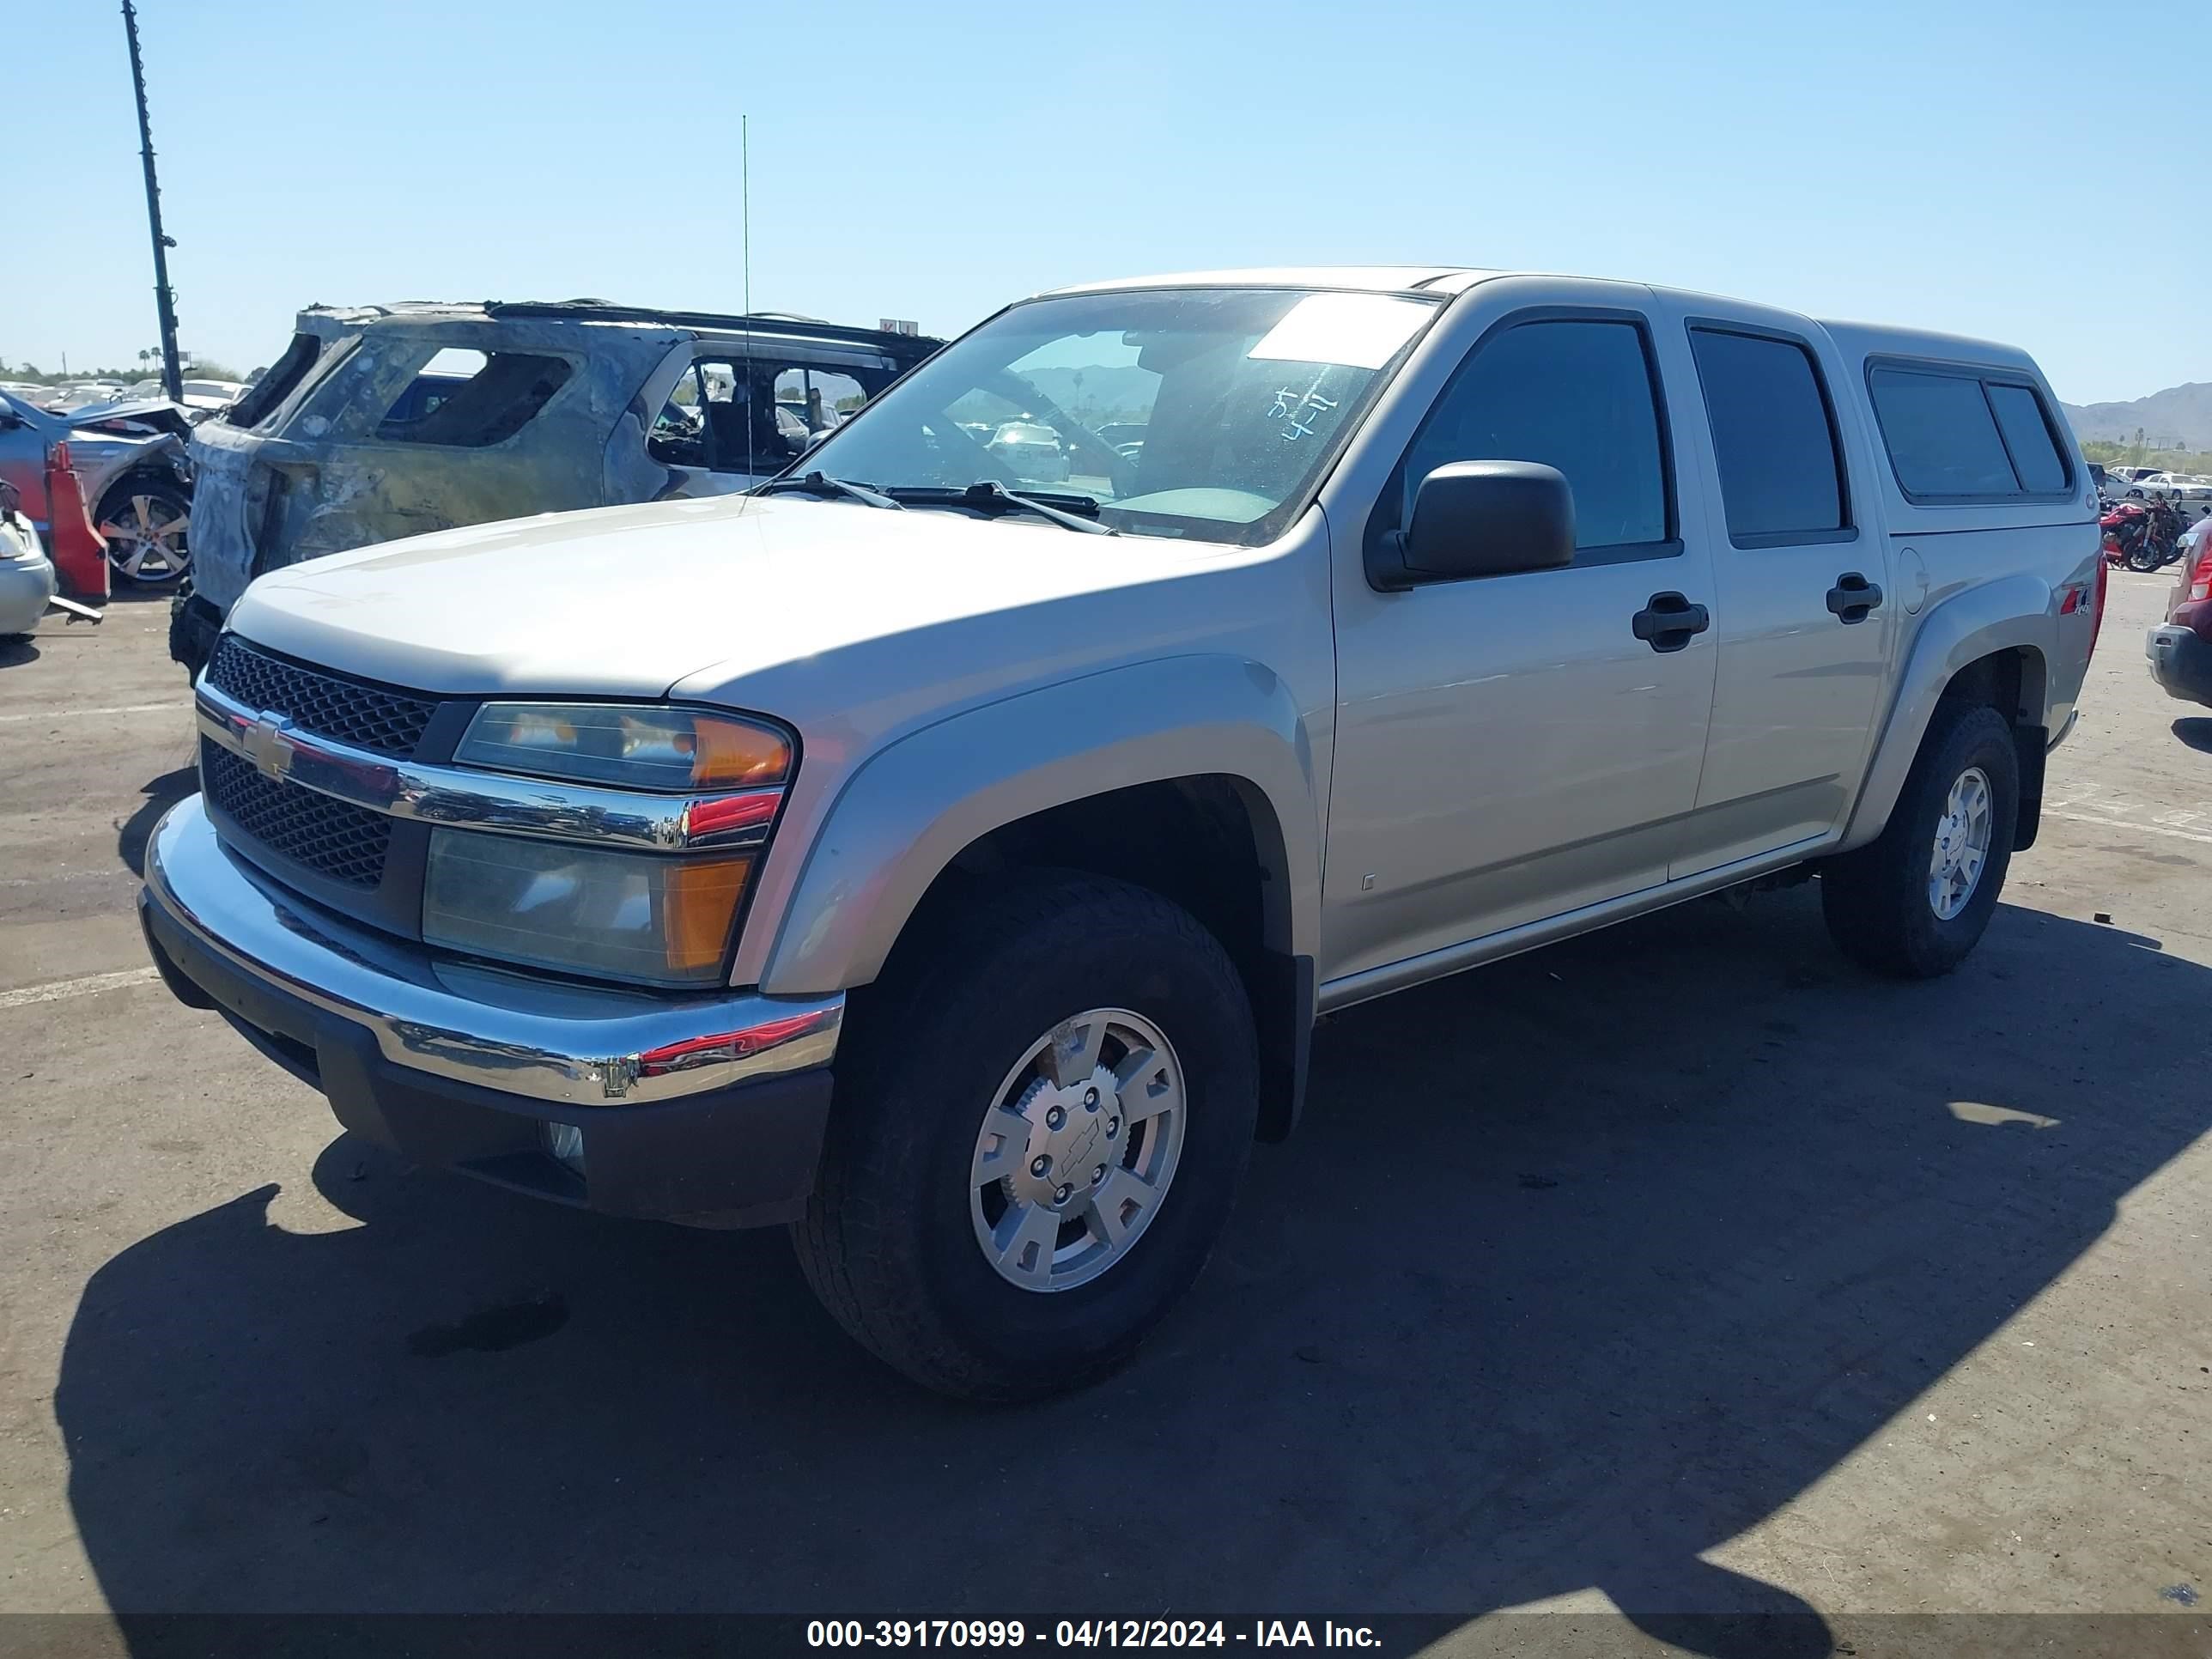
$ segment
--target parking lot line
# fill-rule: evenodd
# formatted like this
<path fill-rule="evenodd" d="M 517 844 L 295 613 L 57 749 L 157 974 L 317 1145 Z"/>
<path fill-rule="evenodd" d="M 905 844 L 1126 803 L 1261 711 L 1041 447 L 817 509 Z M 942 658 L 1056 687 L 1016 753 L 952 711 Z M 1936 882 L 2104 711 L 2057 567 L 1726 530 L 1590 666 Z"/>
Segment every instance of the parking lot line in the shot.
<path fill-rule="evenodd" d="M 2134 830 L 2212 845 L 2212 834 L 2201 833 L 2166 825 L 2045 809 L 2045 817 L 2088 825 Z"/>
<path fill-rule="evenodd" d="M 149 982 L 158 978 L 157 969 L 150 965 L 131 969 L 75 978 L 0 993 L 0 1010 L 60 1000 Z"/>
<path fill-rule="evenodd" d="M 0 724 L 9 724 L 62 718 L 116 715 L 189 710 L 193 705 L 187 701 L 84 708 L 72 708 L 0 714 Z"/>

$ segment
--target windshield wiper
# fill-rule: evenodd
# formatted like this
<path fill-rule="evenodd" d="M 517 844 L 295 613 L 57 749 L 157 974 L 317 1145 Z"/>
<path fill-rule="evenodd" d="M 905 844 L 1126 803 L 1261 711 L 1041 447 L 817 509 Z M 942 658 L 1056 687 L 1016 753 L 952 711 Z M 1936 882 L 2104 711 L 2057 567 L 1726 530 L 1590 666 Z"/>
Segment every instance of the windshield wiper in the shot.
<path fill-rule="evenodd" d="M 819 499 L 851 499 L 872 507 L 901 510 L 902 503 L 890 496 L 860 484 L 828 476 L 817 470 L 796 477 L 774 479 L 749 492 L 760 496 L 780 493 L 803 493 Z"/>
<path fill-rule="evenodd" d="M 1117 535 L 1121 532 L 1097 520 L 1101 504 L 1091 496 L 1080 495 L 1055 495 L 1050 498 L 1009 490 L 995 480 L 981 480 L 963 489 L 940 487 L 890 486 L 884 492 L 900 503 L 929 506 L 964 507 L 984 512 L 1028 511 L 1070 530 L 1090 534 Z M 1066 507 L 1054 503 L 1064 501 Z"/>

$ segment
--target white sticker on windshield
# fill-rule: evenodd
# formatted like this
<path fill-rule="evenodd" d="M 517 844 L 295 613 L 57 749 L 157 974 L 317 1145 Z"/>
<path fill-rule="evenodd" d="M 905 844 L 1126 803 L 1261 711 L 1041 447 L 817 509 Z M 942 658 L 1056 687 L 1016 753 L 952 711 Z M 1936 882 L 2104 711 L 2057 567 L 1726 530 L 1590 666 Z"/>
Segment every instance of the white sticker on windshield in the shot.
<path fill-rule="evenodd" d="M 1298 301 L 1247 354 L 1249 359 L 1325 363 L 1376 370 L 1388 362 L 1432 313 L 1433 307 L 1425 302 L 1375 294 L 1315 294 Z"/>

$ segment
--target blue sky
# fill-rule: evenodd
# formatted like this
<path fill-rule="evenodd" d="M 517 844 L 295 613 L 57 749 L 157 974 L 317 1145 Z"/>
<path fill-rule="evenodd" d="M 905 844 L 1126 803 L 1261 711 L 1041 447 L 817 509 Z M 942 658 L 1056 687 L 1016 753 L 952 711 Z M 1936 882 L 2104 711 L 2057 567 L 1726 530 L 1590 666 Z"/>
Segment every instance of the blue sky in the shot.
<path fill-rule="evenodd" d="M 2212 374 L 2212 6 L 2132 10 L 2139 53 L 2086 9 L 2031 0 L 1516 4 L 1113 0 L 1111 4 L 586 4 L 567 0 L 141 0 L 150 93 L 185 345 L 245 368 L 272 358 L 301 304 L 428 297 L 571 297 L 734 310 L 742 303 L 738 115 L 750 116 L 753 305 L 865 322 L 897 315 L 952 333 L 1022 292 L 1115 274 L 1250 263 L 1406 261 L 1537 267 L 1705 288 L 1815 313 L 1943 327 L 2024 344 L 2069 401 L 2130 398 Z M 0 39 L 9 40 L 8 253 L 0 257 L 0 357 L 50 367 L 130 358 L 156 338 L 122 25 L 112 0 L 0 0 Z M 2154 205 L 2127 229 L 2122 185 Z"/>

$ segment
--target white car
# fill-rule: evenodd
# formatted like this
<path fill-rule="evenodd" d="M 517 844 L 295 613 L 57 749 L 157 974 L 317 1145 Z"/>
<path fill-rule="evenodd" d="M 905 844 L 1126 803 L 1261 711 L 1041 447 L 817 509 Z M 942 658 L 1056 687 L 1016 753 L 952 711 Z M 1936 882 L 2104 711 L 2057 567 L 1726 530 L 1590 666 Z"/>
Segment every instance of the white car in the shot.
<path fill-rule="evenodd" d="M 0 641 L 29 632 L 45 613 L 57 592 L 57 574 L 30 520 L 18 511 L 0 512 Z"/>
<path fill-rule="evenodd" d="M 2170 499 L 2186 503 L 2212 502 L 2212 480 L 2199 475 L 2159 471 L 2140 477 L 2130 488 L 2142 489 L 2146 498 L 2155 493 L 2163 493 Z"/>
<path fill-rule="evenodd" d="M 246 383 L 222 380 L 185 379 L 180 382 L 181 396 L 177 401 L 194 422 L 228 408 L 249 389 Z M 157 378 L 141 380 L 123 390 L 121 398 L 131 399 L 165 399 L 167 394 L 163 382 Z"/>
<path fill-rule="evenodd" d="M 991 454 L 1004 463 L 1018 480 L 1025 482 L 1065 482 L 1070 475 L 1069 462 L 1057 434 L 1049 426 L 1027 422 L 1010 422 L 1000 425 L 987 447 Z"/>

